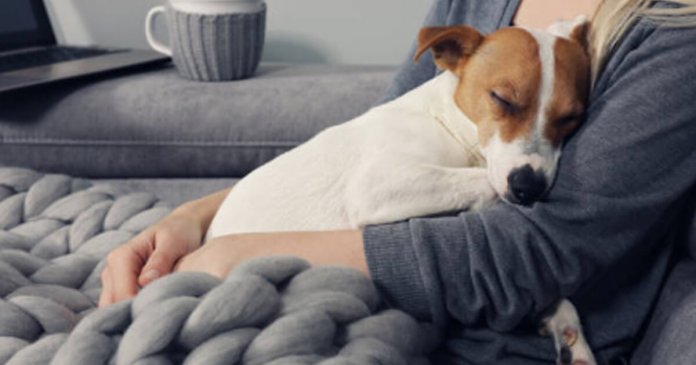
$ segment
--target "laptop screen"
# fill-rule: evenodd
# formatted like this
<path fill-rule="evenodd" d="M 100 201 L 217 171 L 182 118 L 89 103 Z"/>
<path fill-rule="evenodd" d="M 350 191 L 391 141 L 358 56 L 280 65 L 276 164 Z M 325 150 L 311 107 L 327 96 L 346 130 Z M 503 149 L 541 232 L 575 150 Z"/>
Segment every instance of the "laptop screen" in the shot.
<path fill-rule="evenodd" d="M 55 40 L 45 8 L 42 0 L 0 0 L 0 51 L 29 47 L 55 44 Z"/>

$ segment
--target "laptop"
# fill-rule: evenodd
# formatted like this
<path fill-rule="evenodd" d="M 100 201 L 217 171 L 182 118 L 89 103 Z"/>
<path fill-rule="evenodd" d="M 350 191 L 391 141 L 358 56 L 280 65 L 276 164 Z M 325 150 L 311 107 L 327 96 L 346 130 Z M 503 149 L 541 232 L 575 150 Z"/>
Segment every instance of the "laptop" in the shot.
<path fill-rule="evenodd" d="M 0 0 L 0 93 L 32 86 L 101 73 L 114 70 L 167 62 L 169 58 L 153 51 L 102 48 L 92 47 L 77 47 L 58 45 L 48 17 L 43 0 Z"/>

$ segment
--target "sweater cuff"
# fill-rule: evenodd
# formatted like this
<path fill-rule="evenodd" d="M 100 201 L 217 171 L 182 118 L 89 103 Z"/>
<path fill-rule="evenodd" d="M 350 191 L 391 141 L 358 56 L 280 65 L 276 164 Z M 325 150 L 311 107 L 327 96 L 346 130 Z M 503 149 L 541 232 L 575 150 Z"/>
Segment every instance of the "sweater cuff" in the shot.
<path fill-rule="evenodd" d="M 371 277 L 379 289 L 387 299 L 389 305 L 405 311 L 421 320 L 432 320 L 425 286 L 420 271 L 417 256 L 412 244 L 412 240 L 409 223 L 403 222 L 392 224 L 366 227 L 363 231 L 364 249 Z"/>

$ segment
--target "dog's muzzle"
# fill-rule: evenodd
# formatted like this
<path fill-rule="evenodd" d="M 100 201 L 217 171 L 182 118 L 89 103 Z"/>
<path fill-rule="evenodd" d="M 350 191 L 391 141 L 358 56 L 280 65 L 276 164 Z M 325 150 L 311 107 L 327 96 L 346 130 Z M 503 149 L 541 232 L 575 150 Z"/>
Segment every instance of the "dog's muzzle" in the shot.
<path fill-rule="evenodd" d="M 508 176 L 508 191 L 506 195 L 506 199 L 514 204 L 529 205 L 539 199 L 545 192 L 548 184 L 545 176 L 542 172 L 533 170 L 529 164 L 513 169 Z"/>

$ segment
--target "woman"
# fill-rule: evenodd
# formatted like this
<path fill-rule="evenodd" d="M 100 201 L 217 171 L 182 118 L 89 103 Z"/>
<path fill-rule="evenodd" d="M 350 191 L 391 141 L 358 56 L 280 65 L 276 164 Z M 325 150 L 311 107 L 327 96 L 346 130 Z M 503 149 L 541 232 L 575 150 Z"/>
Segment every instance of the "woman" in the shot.
<path fill-rule="evenodd" d="M 201 240 L 226 191 L 186 204 L 111 254 L 102 276 L 104 288 L 99 304 L 103 305 L 135 295 L 138 288 L 175 269 L 205 271 L 222 276 L 242 260 L 266 254 L 293 254 L 317 264 L 339 264 L 353 266 L 371 276 L 395 306 L 416 316 L 448 326 L 449 336 L 436 364 L 536 364 L 554 362 L 555 354 L 550 340 L 539 338 L 527 325 L 560 297 L 570 297 L 582 315 L 587 336 L 601 364 L 626 360 L 670 267 L 670 259 L 676 245 L 675 223 L 696 180 L 696 109 L 692 104 L 696 97 L 696 27 L 696 0 L 655 3 L 649 0 L 565 0 L 560 8 L 557 0 L 441 1 L 437 2 L 427 20 L 428 25 L 467 23 L 486 33 L 512 23 L 542 27 L 560 17 L 571 18 L 580 13 L 594 13 L 591 46 L 594 70 L 593 87 L 585 124 L 566 145 L 555 184 L 545 201 L 526 208 L 500 203 L 485 211 L 368 227 L 361 231 L 307 232 L 224 236 L 201 245 Z M 436 74 L 431 58 L 417 64 L 405 63 L 388 95 L 394 98 Z"/>

